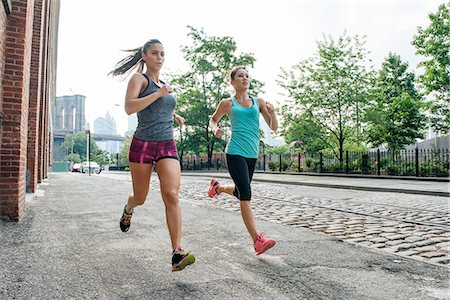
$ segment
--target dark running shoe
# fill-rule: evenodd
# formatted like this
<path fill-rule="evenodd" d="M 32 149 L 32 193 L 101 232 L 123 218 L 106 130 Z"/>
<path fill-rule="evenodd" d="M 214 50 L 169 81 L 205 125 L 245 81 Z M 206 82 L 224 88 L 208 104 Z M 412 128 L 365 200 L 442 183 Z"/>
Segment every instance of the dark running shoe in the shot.
<path fill-rule="evenodd" d="M 177 249 L 173 251 L 172 258 L 172 271 L 178 271 L 182 270 L 187 266 L 194 263 L 195 261 L 195 257 L 192 253 L 188 252 L 189 253 L 184 253 L 184 249 L 178 248 Z"/>
<path fill-rule="evenodd" d="M 127 207 L 127 205 L 125 205 L 122 216 L 120 220 L 120 228 L 122 231 L 123 232 L 127 232 L 129 229 L 131 221 L 132 213 L 127 213 L 126 209 Z"/>

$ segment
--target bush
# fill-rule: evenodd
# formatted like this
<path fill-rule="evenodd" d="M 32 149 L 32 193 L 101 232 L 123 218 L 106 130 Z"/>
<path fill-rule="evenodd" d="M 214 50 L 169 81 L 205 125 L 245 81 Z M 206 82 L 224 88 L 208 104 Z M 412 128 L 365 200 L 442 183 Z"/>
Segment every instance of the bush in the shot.
<path fill-rule="evenodd" d="M 319 172 L 320 170 L 320 164 L 318 160 L 311 158 L 306 158 L 305 161 L 306 170 L 310 172 Z"/>
<path fill-rule="evenodd" d="M 427 177 L 427 176 L 446 177 L 450 175 L 449 171 L 449 162 L 435 159 L 427 162 L 421 162 L 419 166 L 419 175 Z"/>
<path fill-rule="evenodd" d="M 367 154 L 363 154 L 361 159 L 361 172 L 364 174 L 369 174 L 370 172 L 369 155 Z"/>
<path fill-rule="evenodd" d="M 276 161 L 269 161 L 268 164 L 270 170 L 273 171 L 279 171 L 280 169 L 280 164 L 278 160 Z M 282 160 L 281 163 L 281 169 L 282 171 L 286 171 L 292 164 L 292 162 L 287 160 Z"/>

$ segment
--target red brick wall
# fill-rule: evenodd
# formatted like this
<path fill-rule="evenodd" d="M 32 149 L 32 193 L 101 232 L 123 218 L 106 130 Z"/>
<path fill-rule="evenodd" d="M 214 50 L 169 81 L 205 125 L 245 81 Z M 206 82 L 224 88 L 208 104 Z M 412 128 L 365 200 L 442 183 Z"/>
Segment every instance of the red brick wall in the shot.
<path fill-rule="evenodd" d="M 28 171 L 30 183 L 30 191 L 35 192 L 38 182 L 47 177 L 51 145 L 51 133 L 49 127 L 49 113 L 56 82 L 56 60 L 57 32 L 60 0 L 12 0 L 12 9 L 10 15 L 6 15 L 0 1 L 0 109 L 4 114 L 4 119 L 0 131 L 0 218 L 8 218 L 16 222 L 23 216 L 24 210 L 26 190 L 26 175 Z M 53 74 L 51 79 L 48 74 Z"/>
<path fill-rule="evenodd" d="M 43 67 L 40 74 L 40 79 L 41 83 L 40 90 L 40 114 L 41 120 L 39 123 L 39 132 L 40 138 L 38 150 L 38 154 L 39 160 L 37 168 L 37 181 L 40 183 L 46 176 L 47 172 L 46 167 L 47 165 L 46 154 L 47 126 L 46 126 L 48 121 L 47 117 L 48 113 L 48 96 L 47 65 L 48 47 L 47 38 L 49 29 L 48 22 L 50 7 L 48 1 L 45 1 L 42 12 L 43 16 L 42 46 L 41 63 Z"/>
<path fill-rule="evenodd" d="M 39 124 L 41 120 L 41 115 L 40 111 L 41 107 L 41 82 L 42 62 L 41 55 L 43 51 L 42 42 L 43 41 L 42 32 L 45 31 L 43 14 L 46 10 L 43 10 L 43 0 L 35 0 L 34 9 L 34 21 L 33 28 L 31 61 L 30 80 L 29 108 L 28 125 L 28 137 L 27 160 L 27 170 L 29 177 L 27 191 L 35 192 L 37 188 L 38 171 L 38 167 L 39 131 Z"/>
<path fill-rule="evenodd" d="M 3 6 L 4 5 L 0 3 L 0 82 L 4 81 L 3 80 L 4 66 L 4 59 L 5 55 L 6 33 L 6 25 L 7 19 L 6 12 Z M 0 112 L 2 112 L 2 90 L 0 87 Z M 0 130 L 0 140 L 1 138 L 1 128 Z"/>
<path fill-rule="evenodd" d="M 8 16 L 6 24 L 6 35 L 4 71 L 2 83 L 2 91 L 3 95 L 2 106 L 5 119 L 3 120 L 2 129 L 0 175 L 0 215 L 7 216 L 12 220 L 19 221 L 24 209 L 26 189 L 26 169 L 27 155 L 29 87 L 31 56 L 31 43 L 33 19 L 34 0 L 12 0 L 12 14 Z"/>

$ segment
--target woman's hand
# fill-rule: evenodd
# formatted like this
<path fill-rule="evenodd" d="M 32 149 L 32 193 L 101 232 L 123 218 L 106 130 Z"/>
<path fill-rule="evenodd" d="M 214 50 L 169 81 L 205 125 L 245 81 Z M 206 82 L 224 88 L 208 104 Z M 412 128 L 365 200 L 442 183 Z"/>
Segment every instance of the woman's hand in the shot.
<path fill-rule="evenodd" d="M 160 90 L 159 90 L 162 95 L 163 96 L 169 93 L 172 93 L 173 92 L 173 88 L 169 85 L 164 85 L 162 86 L 161 86 Z"/>
<path fill-rule="evenodd" d="M 175 113 L 174 114 L 174 118 L 177 123 L 181 126 L 183 126 L 185 123 L 185 119 L 179 115 Z"/>
<path fill-rule="evenodd" d="M 276 111 L 275 107 L 270 103 L 268 102 L 266 102 L 266 106 L 269 113 L 275 113 Z"/>
<path fill-rule="evenodd" d="M 214 129 L 216 130 L 213 130 L 214 135 L 218 138 L 221 138 L 223 134 L 223 130 L 219 127 L 218 126 Z"/>

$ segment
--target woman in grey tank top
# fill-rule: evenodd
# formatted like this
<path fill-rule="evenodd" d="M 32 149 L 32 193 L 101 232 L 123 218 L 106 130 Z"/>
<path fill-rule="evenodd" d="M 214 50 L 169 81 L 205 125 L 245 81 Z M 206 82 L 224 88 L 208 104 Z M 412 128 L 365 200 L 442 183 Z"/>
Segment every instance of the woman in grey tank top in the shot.
<path fill-rule="evenodd" d="M 195 259 L 194 254 L 184 251 L 181 247 L 181 211 L 179 203 L 180 173 L 180 167 L 177 150 L 173 136 L 173 120 L 175 119 L 180 125 L 184 125 L 184 119 L 175 113 L 176 100 L 172 94 L 172 88 L 158 78 L 165 59 L 165 53 L 162 43 L 155 39 L 150 39 L 140 48 L 128 50 L 131 54 L 119 62 L 114 70 L 109 73 L 113 76 L 127 75 L 137 67 L 137 72 L 133 74 L 128 84 L 125 100 L 125 110 L 127 114 L 138 113 L 138 124 L 132 140 L 129 152 L 129 158 L 133 187 L 133 193 L 129 195 L 127 203 L 124 208 L 119 224 L 122 231 L 127 232 L 130 227 L 130 223 L 134 208 L 144 204 L 150 187 L 150 180 L 154 166 L 157 165 L 157 171 L 160 182 L 161 193 L 166 209 L 166 218 L 172 245 L 172 271 L 178 271 L 193 263 Z"/>

